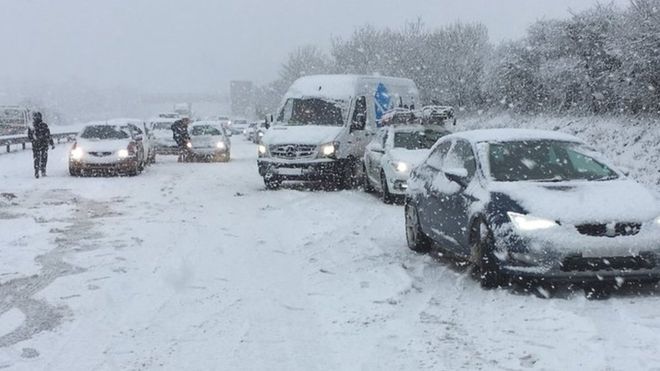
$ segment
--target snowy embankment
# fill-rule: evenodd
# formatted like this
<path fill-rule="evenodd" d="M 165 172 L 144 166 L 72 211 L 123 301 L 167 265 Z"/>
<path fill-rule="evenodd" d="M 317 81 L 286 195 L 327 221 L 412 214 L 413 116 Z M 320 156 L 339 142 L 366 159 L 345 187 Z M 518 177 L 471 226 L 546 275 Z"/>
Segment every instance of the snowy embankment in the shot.
<path fill-rule="evenodd" d="M 481 115 L 483 116 L 470 117 L 460 120 L 457 126 L 458 130 L 511 127 L 556 130 L 575 135 L 592 145 L 625 171 L 629 171 L 631 177 L 646 185 L 660 194 L 660 119 L 640 119 L 628 117 L 571 117 L 533 116 Z"/>

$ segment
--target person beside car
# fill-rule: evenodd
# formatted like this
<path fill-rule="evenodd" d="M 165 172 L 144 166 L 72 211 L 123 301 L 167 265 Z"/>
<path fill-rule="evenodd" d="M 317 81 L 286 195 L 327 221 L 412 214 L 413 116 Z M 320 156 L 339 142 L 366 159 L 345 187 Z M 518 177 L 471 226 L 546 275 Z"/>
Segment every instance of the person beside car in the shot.
<path fill-rule="evenodd" d="M 32 142 L 34 172 L 35 178 L 44 177 L 46 176 L 46 171 L 48 156 L 48 148 L 49 144 L 54 150 L 54 143 L 48 125 L 43 121 L 41 112 L 34 112 L 33 117 L 33 123 L 32 127 L 28 129 L 28 139 Z"/>
<path fill-rule="evenodd" d="M 176 121 L 172 124 L 171 128 L 173 132 L 173 138 L 177 145 L 179 149 L 179 153 L 178 162 L 185 162 L 187 158 L 189 150 L 188 145 L 190 142 L 190 136 L 188 132 L 188 126 L 190 122 L 190 118 L 185 117 Z"/>

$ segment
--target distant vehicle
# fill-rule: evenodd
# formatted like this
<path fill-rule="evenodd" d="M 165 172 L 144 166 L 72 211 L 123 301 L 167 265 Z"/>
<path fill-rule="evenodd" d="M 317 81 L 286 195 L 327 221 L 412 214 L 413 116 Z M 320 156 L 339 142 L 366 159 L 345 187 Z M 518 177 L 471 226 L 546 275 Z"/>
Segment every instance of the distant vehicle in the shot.
<path fill-rule="evenodd" d="M 386 126 L 403 125 L 410 125 L 421 124 L 422 122 L 420 115 L 415 111 L 408 108 L 395 108 L 384 113 L 380 121 L 380 126 L 382 127 Z"/>
<path fill-rule="evenodd" d="M 254 135 L 252 139 L 252 142 L 256 144 L 260 144 L 265 134 L 268 129 L 268 125 L 267 122 L 258 122 L 257 124 L 256 122 L 256 127 Z"/>
<path fill-rule="evenodd" d="M 275 121 L 262 138 L 262 144 L 258 146 L 258 169 L 268 189 L 276 189 L 285 181 L 319 181 L 336 188 L 351 188 L 360 177 L 365 148 L 381 124 L 381 118 L 386 111 L 398 106 L 414 107 L 419 98 L 418 89 L 412 80 L 400 78 L 351 75 L 319 75 L 303 77 L 294 82 L 287 92 Z"/>
<path fill-rule="evenodd" d="M 228 137 L 225 134 L 221 125 L 213 121 L 198 121 L 190 125 L 189 131 L 191 139 L 189 147 L 191 153 L 188 157 L 188 161 L 219 161 L 226 162 L 230 160 L 231 144 Z"/>
<path fill-rule="evenodd" d="M 257 123 L 249 123 L 247 128 L 245 129 L 243 134 L 245 139 L 249 141 L 253 141 L 257 130 Z"/>
<path fill-rule="evenodd" d="M 142 142 L 135 132 L 129 131 L 126 126 L 102 122 L 90 124 L 84 127 L 77 137 L 69 153 L 69 169 L 70 175 L 75 176 L 102 174 L 124 174 L 133 176 L 138 174 L 143 170 L 142 166 L 145 162 Z"/>
<path fill-rule="evenodd" d="M 165 113 L 160 113 L 158 114 L 158 118 L 171 119 L 179 119 L 180 117 L 180 115 L 178 113 L 174 112 L 163 112 Z"/>
<path fill-rule="evenodd" d="M 153 138 L 155 153 L 166 155 L 173 155 L 179 153 L 179 149 L 173 138 L 173 133 L 171 127 L 178 118 L 161 118 L 157 117 L 149 120 L 149 125 Z"/>
<path fill-rule="evenodd" d="M 652 193 L 614 168 L 598 153 L 574 136 L 548 131 L 512 129 L 493 129 L 456 133 L 440 139 L 428 157 L 411 175 L 405 209 L 406 233 L 409 248 L 419 252 L 441 249 L 443 254 L 472 262 L 483 287 L 493 287 L 513 281 L 544 283 L 565 282 L 580 285 L 599 285 L 620 283 L 626 281 L 658 281 L 660 277 L 660 204 Z"/>
<path fill-rule="evenodd" d="M 25 134 L 28 128 L 31 124 L 31 114 L 29 108 L 18 106 L 0 106 L 0 135 L 12 135 Z"/>
<path fill-rule="evenodd" d="M 174 107 L 173 111 L 181 117 L 187 117 L 192 119 L 193 112 L 192 111 L 192 104 L 190 103 L 178 103 L 174 105 Z"/>
<path fill-rule="evenodd" d="M 425 126 L 417 124 L 407 125 L 389 126 L 381 129 L 367 147 L 364 156 L 364 188 L 367 192 L 377 190 L 381 193 L 383 203 L 390 203 L 402 199 L 406 192 L 407 186 L 407 181 L 411 171 L 427 157 L 431 147 L 443 136 L 450 134 L 450 132 L 437 125 Z"/>
<path fill-rule="evenodd" d="M 423 124 L 428 125 L 446 125 L 447 122 L 450 122 L 454 125 L 456 125 L 456 120 L 453 107 L 449 106 L 429 105 L 430 106 L 425 106 L 420 110 L 420 114 L 421 118 Z"/>
<path fill-rule="evenodd" d="M 249 124 L 247 120 L 239 118 L 231 119 L 228 123 L 228 127 L 234 135 L 243 135 L 245 134 L 245 130 L 248 128 Z"/>

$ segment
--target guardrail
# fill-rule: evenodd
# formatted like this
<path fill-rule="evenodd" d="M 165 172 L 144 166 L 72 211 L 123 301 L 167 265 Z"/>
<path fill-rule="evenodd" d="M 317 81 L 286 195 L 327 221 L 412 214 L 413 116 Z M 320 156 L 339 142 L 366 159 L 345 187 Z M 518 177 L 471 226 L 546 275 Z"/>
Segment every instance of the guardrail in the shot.
<path fill-rule="evenodd" d="M 28 148 L 26 144 L 31 143 L 27 136 L 9 136 L 7 137 L 0 137 L 0 148 L 4 147 L 7 153 L 11 152 L 13 147 L 14 150 L 24 150 Z M 71 132 L 67 133 L 57 133 L 51 134 L 54 142 L 58 144 L 63 143 L 67 143 L 73 141 L 78 133 L 76 132 Z"/>

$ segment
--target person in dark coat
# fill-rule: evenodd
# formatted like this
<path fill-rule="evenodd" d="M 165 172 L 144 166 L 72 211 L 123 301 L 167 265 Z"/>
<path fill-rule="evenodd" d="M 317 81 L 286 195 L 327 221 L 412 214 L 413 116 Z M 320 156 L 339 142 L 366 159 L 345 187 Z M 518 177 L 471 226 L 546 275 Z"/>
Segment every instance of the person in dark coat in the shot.
<path fill-rule="evenodd" d="M 31 128 L 28 128 L 28 138 L 32 144 L 35 178 L 39 178 L 40 175 L 46 177 L 46 169 L 48 157 L 48 150 L 49 144 L 54 150 L 54 143 L 48 125 L 42 120 L 42 116 L 40 112 L 33 112 L 33 124 Z"/>
<path fill-rule="evenodd" d="M 188 126 L 190 122 L 190 118 L 185 117 L 181 119 L 176 121 L 172 124 L 171 128 L 173 132 L 173 138 L 179 148 L 179 153 L 178 162 L 184 162 L 187 160 L 189 152 L 188 144 L 190 143 L 190 136 L 188 132 Z"/>

